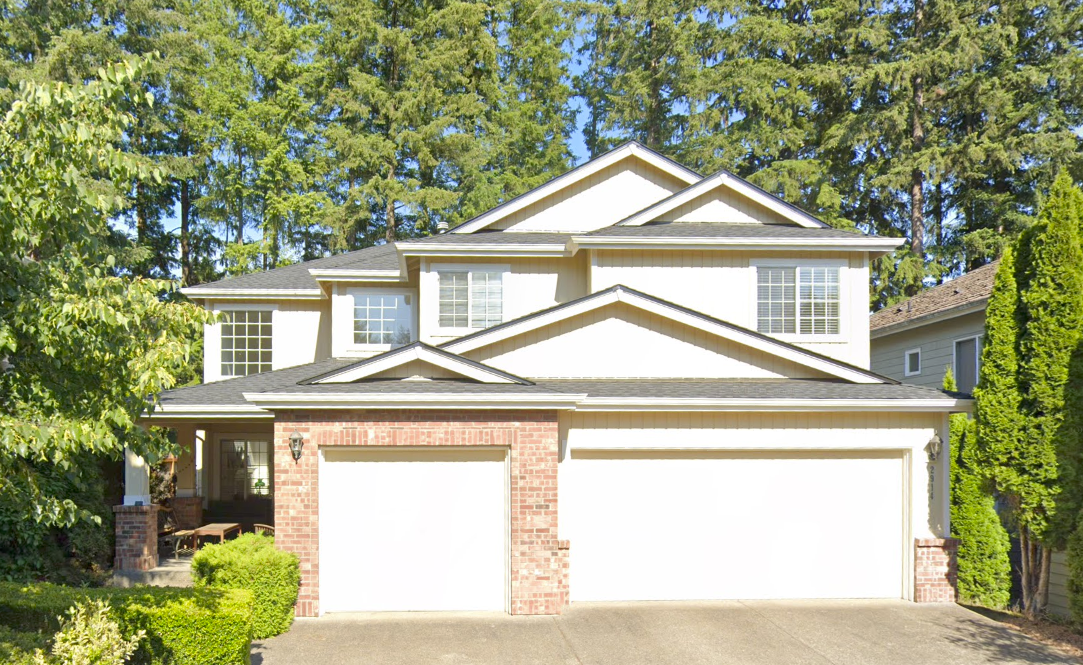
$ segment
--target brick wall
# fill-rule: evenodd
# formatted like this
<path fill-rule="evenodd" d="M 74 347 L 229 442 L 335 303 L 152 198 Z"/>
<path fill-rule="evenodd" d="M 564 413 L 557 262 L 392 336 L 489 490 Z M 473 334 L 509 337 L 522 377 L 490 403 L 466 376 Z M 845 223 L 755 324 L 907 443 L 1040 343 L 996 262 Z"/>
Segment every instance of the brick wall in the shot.
<path fill-rule="evenodd" d="M 915 544 L 915 588 L 914 601 L 920 603 L 952 603 L 956 601 L 958 540 L 949 538 L 947 539 L 916 539 Z"/>
<path fill-rule="evenodd" d="M 202 517 L 203 510 L 202 497 L 174 497 L 172 501 L 174 516 L 178 529 L 192 529 L 201 526 L 203 522 Z"/>
<path fill-rule="evenodd" d="M 556 412 L 527 411 L 469 411 L 390 410 L 384 411 L 297 411 L 276 413 L 274 444 L 274 468 L 276 545 L 298 554 L 301 560 L 301 588 L 296 610 L 297 616 L 315 616 L 319 614 L 318 449 L 324 446 L 496 446 L 510 450 L 511 550 L 511 614 L 558 614 L 567 602 L 567 543 L 557 542 L 557 469 L 559 438 Z M 289 450 L 289 435 L 296 430 L 305 437 L 302 458 L 295 463 Z"/>
<path fill-rule="evenodd" d="M 146 571 L 158 566 L 157 536 L 158 532 L 158 505 L 140 506 L 117 505 L 112 508 L 115 515 L 115 525 L 116 545 L 114 569 L 122 571 Z"/>

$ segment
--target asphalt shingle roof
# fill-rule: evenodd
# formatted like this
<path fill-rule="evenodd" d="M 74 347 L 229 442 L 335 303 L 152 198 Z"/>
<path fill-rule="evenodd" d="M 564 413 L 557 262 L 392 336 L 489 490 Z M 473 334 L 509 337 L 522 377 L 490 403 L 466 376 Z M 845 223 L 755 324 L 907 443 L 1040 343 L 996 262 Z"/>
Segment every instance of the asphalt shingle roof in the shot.
<path fill-rule="evenodd" d="M 870 330 L 877 330 L 968 305 L 981 303 L 989 298 L 999 264 L 999 260 L 974 270 L 946 283 L 926 290 L 907 300 L 882 309 L 870 317 Z"/>
<path fill-rule="evenodd" d="M 777 224 L 747 224 L 704 222 L 655 222 L 638 226 L 608 226 L 582 235 L 588 237 L 615 237 L 710 238 L 836 238 L 849 239 L 867 236 L 857 231 L 828 228 L 814 228 Z"/>

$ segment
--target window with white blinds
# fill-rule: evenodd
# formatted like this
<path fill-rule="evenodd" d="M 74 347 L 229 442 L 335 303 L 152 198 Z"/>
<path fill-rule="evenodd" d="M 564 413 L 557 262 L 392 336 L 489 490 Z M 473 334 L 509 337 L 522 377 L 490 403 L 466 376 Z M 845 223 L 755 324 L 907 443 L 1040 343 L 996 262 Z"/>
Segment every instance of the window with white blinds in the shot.
<path fill-rule="evenodd" d="M 840 333 L 840 301 L 839 268 L 835 266 L 797 266 L 793 267 L 757 267 L 757 330 L 763 334 L 836 335 Z"/>
<path fill-rule="evenodd" d="M 439 326 L 443 328 L 461 328 L 482 329 L 501 323 L 503 319 L 503 273 L 499 271 L 484 270 L 474 271 L 443 271 L 438 271 L 439 291 Z"/>

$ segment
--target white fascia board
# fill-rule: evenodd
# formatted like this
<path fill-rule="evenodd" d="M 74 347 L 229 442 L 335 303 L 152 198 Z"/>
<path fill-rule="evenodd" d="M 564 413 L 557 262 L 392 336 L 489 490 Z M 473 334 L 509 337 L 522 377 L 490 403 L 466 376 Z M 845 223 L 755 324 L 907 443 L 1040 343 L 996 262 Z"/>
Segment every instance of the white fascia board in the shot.
<path fill-rule="evenodd" d="M 320 289 L 246 289 L 208 288 L 204 289 L 182 288 L 181 293 L 193 299 L 326 299 L 326 294 Z"/>
<path fill-rule="evenodd" d="M 649 207 L 617 224 L 627 226 L 639 226 L 658 219 L 659 217 L 700 196 L 724 186 L 772 211 L 802 227 L 809 228 L 827 228 L 826 224 L 772 196 L 725 172 L 719 172 L 700 181 L 671 197 Z"/>
<path fill-rule="evenodd" d="M 141 418 L 149 420 L 219 420 L 242 419 L 268 419 L 273 418 L 274 414 L 264 409 L 248 405 L 231 405 L 199 404 L 197 405 L 182 405 L 156 406 L 153 412 L 143 414 Z"/>
<path fill-rule="evenodd" d="M 575 411 L 588 412 L 654 411 L 688 412 L 709 411 L 728 411 L 743 412 L 764 411 L 781 412 L 785 411 L 808 412 L 938 412 L 950 413 L 961 412 L 968 413 L 973 410 L 973 401 L 964 399 L 856 399 L 842 400 L 820 399 L 658 399 L 589 397 L 579 402 Z"/>
<path fill-rule="evenodd" d="M 309 273 L 318 281 L 322 282 L 345 281 L 388 281 L 392 282 L 405 281 L 400 270 L 376 270 L 354 269 L 309 269 Z"/>
<path fill-rule="evenodd" d="M 470 363 L 460 361 L 422 347 L 417 347 L 398 353 L 389 352 L 386 357 L 364 362 L 363 366 L 350 368 L 312 382 L 318 384 L 350 383 L 402 365 L 415 360 L 419 360 L 483 383 L 498 383 L 502 384 L 517 383 L 502 375 L 488 371 Z"/>
<path fill-rule="evenodd" d="M 881 379 L 859 370 L 850 368 L 806 353 L 791 345 L 749 334 L 740 331 L 636 295 L 619 289 L 614 291 L 550 313 L 527 319 L 516 325 L 505 326 L 467 339 L 453 341 L 441 347 L 449 352 L 462 353 L 486 346 L 619 301 L 759 350 L 855 383 L 883 383 Z"/>
<path fill-rule="evenodd" d="M 458 395 L 443 393 L 417 394 L 395 394 L 305 393 L 243 393 L 246 399 L 266 409 L 281 409 L 303 407 L 326 409 L 377 408 L 406 408 L 415 409 L 438 408 L 497 409 L 551 409 L 572 410 L 586 395 L 580 394 L 529 395 L 484 394 Z"/>
<path fill-rule="evenodd" d="M 731 249 L 766 251 L 856 251 L 876 253 L 889 253 L 904 243 L 905 239 L 874 237 L 856 237 L 852 239 L 828 238 L 747 238 L 687 237 L 677 238 L 657 236 L 653 237 L 573 236 L 568 243 L 576 249 L 583 247 L 593 249 L 641 249 L 646 246 L 680 250 Z"/>
<path fill-rule="evenodd" d="M 638 157 L 665 172 L 690 185 L 701 180 L 698 175 L 633 143 L 629 143 L 580 166 L 556 178 L 526 194 L 477 217 L 470 221 L 455 228 L 451 233 L 471 233 L 486 227 L 553 194 L 586 178 L 631 155 Z"/>
<path fill-rule="evenodd" d="M 891 335 L 970 314 L 985 311 L 988 305 L 988 297 L 980 300 L 953 308 L 933 313 L 874 329 L 870 328 L 870 338 L 875 339 Z"/>
<path fill-rule="evenodd" d="M 433 257 L 450 256 L 488 256 L 565 257 L 571 255 L 566 244 L 489 244 L 467 243 L 457 244 L 447 243 L 438 245 L 433 243 L 398 243 L 397 247 L 401 256 Z"/>

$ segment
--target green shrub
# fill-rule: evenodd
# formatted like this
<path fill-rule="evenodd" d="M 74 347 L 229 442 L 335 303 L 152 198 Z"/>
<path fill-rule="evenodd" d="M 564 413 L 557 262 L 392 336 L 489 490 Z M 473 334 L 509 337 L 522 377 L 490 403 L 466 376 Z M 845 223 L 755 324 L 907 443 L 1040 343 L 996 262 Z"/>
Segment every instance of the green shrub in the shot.
<path fill-rule="evenodd" d="M 78 602 L 99 599 L 109 602 L 123 634 L 129 638 L 141 629 L 147 634 L 132 659 L 133 663 L 151 665 L 248 665 L 252 627 L 252 595 L 242 590 L 164 588 L 152 587 L 83 589 L 46 584 L 23 585 L 12 583 L 0 583 L 0 624 L 20 632 L 53 634 L 60 629 L 61 618 L 70 607 Z"/>
<path fill-rule="evenodd" d="M 37 649 L 47 649 L 50 637 L 40 633 L 32 633 L 18 632 L 0 624 L 0 663 L 7 665 L 33 665 L 35 660 L 34 654 Z"/>
<path fill-rule="evenodd" d="M 69 610 L 60 630 L 54 636 L 49 655 L 39 651 L 36 658 L 38 665 L 125 665 L 136 650 L 145 633 L 141 630 L 128 637 L 124 636 L 108 604 L 101 598 L 78 604 Z"/>
<path fill-rule="evenodd" d="M 275 549 L 273 537 L 255 534 L 245 534 L 224 543 L 203 547 L 193 558 L 192 571 L 196 586 L 231 589 L 246 589 L 252 592 L 254 599 L 253 622 L 253 639 L 263 639 L 283 633 L 290 627 L 294 617 L 294 606 L 297 600 L 300 580 L 299 561 L 295 554 Z"/>

